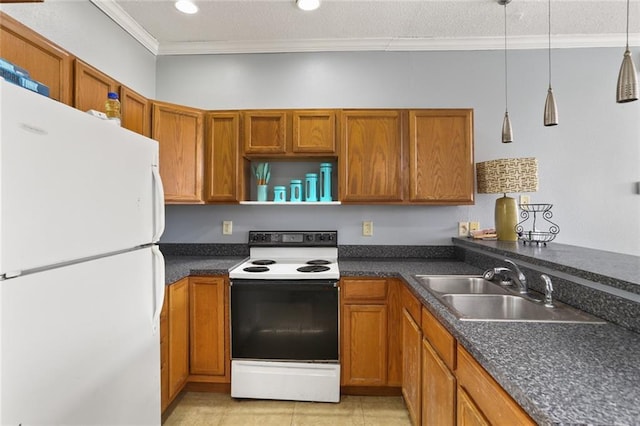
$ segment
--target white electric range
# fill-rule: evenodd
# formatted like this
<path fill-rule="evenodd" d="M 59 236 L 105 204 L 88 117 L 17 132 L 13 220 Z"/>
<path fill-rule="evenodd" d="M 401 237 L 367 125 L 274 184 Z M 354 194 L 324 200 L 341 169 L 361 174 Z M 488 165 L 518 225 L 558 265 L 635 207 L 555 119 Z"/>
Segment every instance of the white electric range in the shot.
<path fill-rule="evenodd" d="M 324 402 L 340 402 L 339 328 L 339 271 L 337 257 L 337 231 L 249 231 L 250 257 L 230 270 L 231 366 L 231 397 L 238 398 L 277 399 Z"/>

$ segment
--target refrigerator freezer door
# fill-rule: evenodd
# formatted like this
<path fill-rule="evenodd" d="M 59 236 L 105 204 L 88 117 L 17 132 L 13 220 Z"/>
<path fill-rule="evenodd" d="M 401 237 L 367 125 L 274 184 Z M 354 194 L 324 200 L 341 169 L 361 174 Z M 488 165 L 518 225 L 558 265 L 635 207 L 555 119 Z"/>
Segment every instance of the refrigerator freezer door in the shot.
<path fill-rule="evenodd" d="M 114 252 L 150 243 L 161 233 L 163 216 L 157 209 L 165 206 L 153 165 L 157 166 L 158 150 L 157 142 L 32 92 L 0 80 L 0 275 L 14 276 L 23 271 Z"/>
<path fill-rule="evenodd" d="M 11 279 L 0 282 L 0 424 L 117 425 L 160 425 L 160 361 L 158 324 L 153 323 L 154 310 L 162 303 L 154 286 L 154 255 L 150 247 L 139 250 Z M 163 287 L 165 282 L 155 282 Z"/>

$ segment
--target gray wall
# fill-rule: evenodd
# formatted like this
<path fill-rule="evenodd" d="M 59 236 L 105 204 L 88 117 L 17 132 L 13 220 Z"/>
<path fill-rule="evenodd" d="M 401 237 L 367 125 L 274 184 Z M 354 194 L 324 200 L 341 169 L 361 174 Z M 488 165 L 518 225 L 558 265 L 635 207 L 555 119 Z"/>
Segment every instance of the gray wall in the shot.
<path fill-rule="evenodd" d="M 123 30 L 89 1 L 49 0 L 42 3 L 18 4 L 4 4 L 0 6 L 1 10 L 88 63 L 148 98 L 155 98 L 156 90 L 156 57 Z"/>
<path fill-rule="evenodd" d="M 475 109 L 476 161 L 519 156 L 536 156 L 540 163 L 540 191 L 531 195 L 533 202 L 553 203 L 554 220 L 562 227 L 557 242 L 640 255 L 640 195 L 636 184 L 640 181 L 640 102 L 617 106 L 614 100 L 615 85 L 623 49 L 564 49 L 553 52 L 553 82 L 562 124 L 553 128 L 542 127 L 542 112 L 547 86 L 546 50 L 511 51 L 509 55 L 509 107 L 516 141 L 509 145 L 500 144 L 500 130 L 504 110 L 503 51 L 463 52 L 380 52 L 183 56 L 156 58 L 89 2 L 53 0 L 38 4 L 3 4 L 0 9 L 147 97 L 208 109 L 283 108 L 391 108 L 470 107 Z M 493 205 L 497 195 L 479 194 L 475 206 L 451 207 L 395 206 L 331 206 L 312 208 L 308 206 L 168 206 L 165 242 L 245 242 L 248 229 L 338 228 L 341 244 L 448 244 L 459 220 L 479 220 L 483 228 L 493 224 Z M 361 237 L 361 221 L 374 221 L 374 237 Z M 234 235 L 221 235 L 221 221 L 234 221 Z M 633 48 L 636 63 L 640 53 Z"/>
<path fill-rule="evenodd" d="M 615 84 L 624 49 L 566 49 L 553 51 L 553 84 L 560 115 L 560 126 L 547 128 L 542 125 L 542 114 L 547 86 L 547 52 L 543 50 L 509 51 L 509 109 L 515 136 L 515 143 L 504 145 L 499 141 L 504 108 L 503 51 L 461 52 L 381 52 L 227 55 L 159 57 L 157 71 L 157 95 L 164 100 L 209 109 L 282 108 L 411 108 L 470 107 L 475 109 L 475 161 L 535 155 L 539 161 L 540 191 L 530 194 L 533 203 L 553 203 L 554 220 L 562 228 L 556 242 L 640 255 L 640 196 L 636 183 L 640 181 L 640 102 L 621 105 L 615 104 Z M 473 207 L 402 206 L 331 206 L 312 208 L 304 206 L 168 206 L 167 211 L 168 226 L 163 242 L 245 242 L 247 229 L 327 228 L 340 230 L 340 244 L 447 244 L 456 233 L 458 220 L 479 220 L 482 227 L 493 226 L 493 204 L 498 195 L 479 194 Z M 374 220 L 374 237 L 361 237 L 362 220 Z M 234 221 L 234 235 L 221 235 L 222 220 Z"/>

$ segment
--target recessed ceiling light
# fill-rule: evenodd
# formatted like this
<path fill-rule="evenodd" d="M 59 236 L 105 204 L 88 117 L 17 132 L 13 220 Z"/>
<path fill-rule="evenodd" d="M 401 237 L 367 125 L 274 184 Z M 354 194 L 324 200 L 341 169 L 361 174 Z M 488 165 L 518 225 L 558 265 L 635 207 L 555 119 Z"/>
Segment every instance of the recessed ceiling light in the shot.
<path fill-rule="evenodd" d="M 194 3 L 189 0 L 180 0 L 176 1 L 175 6 L 178 10 L 186 14 L 194 14 L 198 12 L 198 8 Z"/>
<path fill-rule="evenodd" d="M 299 9 L 306 11 L 310 11 L 315 10 L 320 6 L 320 0 L 296 0 L 296 3 Z"/>

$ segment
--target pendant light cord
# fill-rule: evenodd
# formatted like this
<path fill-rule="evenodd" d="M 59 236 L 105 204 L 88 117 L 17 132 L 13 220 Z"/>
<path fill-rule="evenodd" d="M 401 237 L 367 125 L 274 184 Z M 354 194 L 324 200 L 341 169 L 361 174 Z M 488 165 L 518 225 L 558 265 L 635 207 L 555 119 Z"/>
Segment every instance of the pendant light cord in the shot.
<path fill-rule="evenodd" d="M 507 55 L 507 1 L 505 1 L 504 6 L 504 50 L 505 75 L 505 111 L 508 112 L 508 78 Z"/>
<path fill-rule="evenodd" d="M 629 24 L 630 4 L 630 0 L 627 0 L 626 28 L 626 49 L 628 52 L 629 48 Z"/>
<path fill-rule="evenodd" d="M 548 55 L 549 77 L 549 88 L 551 88 L 551 34 L 551 0 L 548 0 Z"/>

